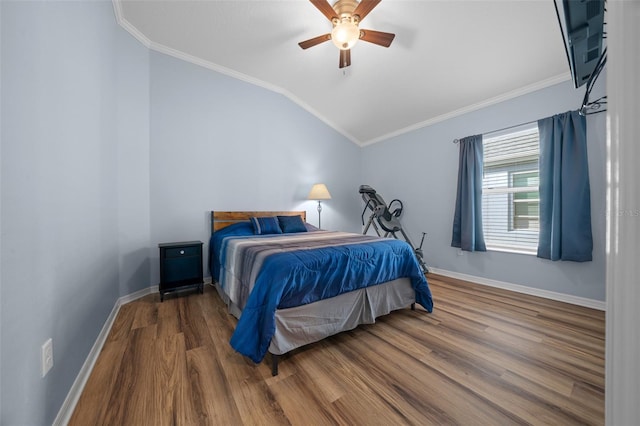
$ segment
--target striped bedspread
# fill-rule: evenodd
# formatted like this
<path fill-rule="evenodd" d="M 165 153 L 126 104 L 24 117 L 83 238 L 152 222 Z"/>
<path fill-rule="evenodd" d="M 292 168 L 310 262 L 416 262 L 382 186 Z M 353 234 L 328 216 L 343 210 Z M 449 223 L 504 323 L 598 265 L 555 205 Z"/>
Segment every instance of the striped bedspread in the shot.
<path fill-rule="evenodd" d="M 432 312 L 433 304 L 428 285 L 410 246 L 404 241 L 360 235 L 351 233 L 322 231 L 316 232 L 253 237 L 225 238 L 221 246 L 221 260 L 220 283 L 232 301 L 242 308 L 242 313 L 230 344 L 239 352 L 249 357 L 255 362 L 260 362 L 266 354 L 275 329 L 274 317 L 276 309 L 303 305 L 361 288 L 378 284 L 404 277 L 410 278 L 416 294 L 416 301 L 428 311 Z"/>
<path fill-rule="evenodd" d="M 378 237 L 366 236 L 351 233 L 322 231 L 315 232 L 288 234 L 273 236 L 261 236 L 249 238 L 233 239 L 228 239 L 222 249 L 225 253 L 224 266 L 220 273 L 220 283 L 232 302 L 242 310 L 245 306 L 250 293 L 255 283 L 258 272 L 260 271 L 266 257 L 273 254 L 297 250 L 306 250 L 338 246 L 348 244 L 361 243 L 380 239 Z M 292 306 L 278 306 L 282 308 Z"/>

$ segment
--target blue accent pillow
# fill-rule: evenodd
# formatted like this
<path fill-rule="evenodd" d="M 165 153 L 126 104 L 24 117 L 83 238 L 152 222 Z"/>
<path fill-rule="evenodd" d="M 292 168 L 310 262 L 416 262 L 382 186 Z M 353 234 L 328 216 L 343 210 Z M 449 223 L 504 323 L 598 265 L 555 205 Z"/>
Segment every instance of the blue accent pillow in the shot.
<path fill-rule="evenodd" d="M 277 216 L 278 221 L 281 229 L 282 229 L 283 233 L 287 233 L 308 232 L 304 222 L 300 216 Z"/>
<path fill-rule="evenodd" d="M 273 234 L 283 234 L 281 229 L 277 217 L 252 217 L 250 219 L 254 229 L 254 234 L 258 235 Z"/>

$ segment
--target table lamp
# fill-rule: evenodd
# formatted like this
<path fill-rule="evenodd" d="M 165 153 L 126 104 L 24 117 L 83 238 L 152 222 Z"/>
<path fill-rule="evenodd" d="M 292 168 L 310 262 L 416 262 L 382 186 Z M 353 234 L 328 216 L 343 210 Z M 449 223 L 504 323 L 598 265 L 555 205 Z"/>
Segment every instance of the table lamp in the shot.
<path fill-rule="evenodd" d="M 314 184 L 307 198 L 311 200 L 318 200 L 318 205 L 317 209 L 318 213 L 318 228 L 322 227 L 321 226 L 321 210 L 322 212 L 321 200 L 327 200 L 332 198 L 325 184 L 321 183 L 317 183 L 319 184 Z"/>

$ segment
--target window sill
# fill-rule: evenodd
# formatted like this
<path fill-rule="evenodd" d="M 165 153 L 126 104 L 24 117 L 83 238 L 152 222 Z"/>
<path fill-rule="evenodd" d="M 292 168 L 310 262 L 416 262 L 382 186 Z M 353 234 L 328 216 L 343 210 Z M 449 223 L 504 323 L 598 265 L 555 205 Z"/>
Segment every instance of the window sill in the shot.
<path fill-rule="evenodd" d="M 537 256 L 537 249 L 529 248 L 518 247 L 500 246 L 491 246 L 487 245 L 487 251 L 494 251 L 501 252 L 519 254 L 530 255 Z"/>

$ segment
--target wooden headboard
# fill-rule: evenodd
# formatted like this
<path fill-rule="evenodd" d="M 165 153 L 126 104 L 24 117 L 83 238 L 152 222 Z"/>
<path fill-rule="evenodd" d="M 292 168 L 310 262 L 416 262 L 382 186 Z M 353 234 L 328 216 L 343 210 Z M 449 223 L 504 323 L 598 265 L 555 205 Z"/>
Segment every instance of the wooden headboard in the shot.
<path fill-rule="evenodd" d="M 302 220 L 306 223 L 306 211 L 211 211 L 211 222 L 212 226 L 211 231 L 214 232 L 232 224 L 244 221 L 249 221 L 251 217 L 289 216 L 301 216 Z"/>

